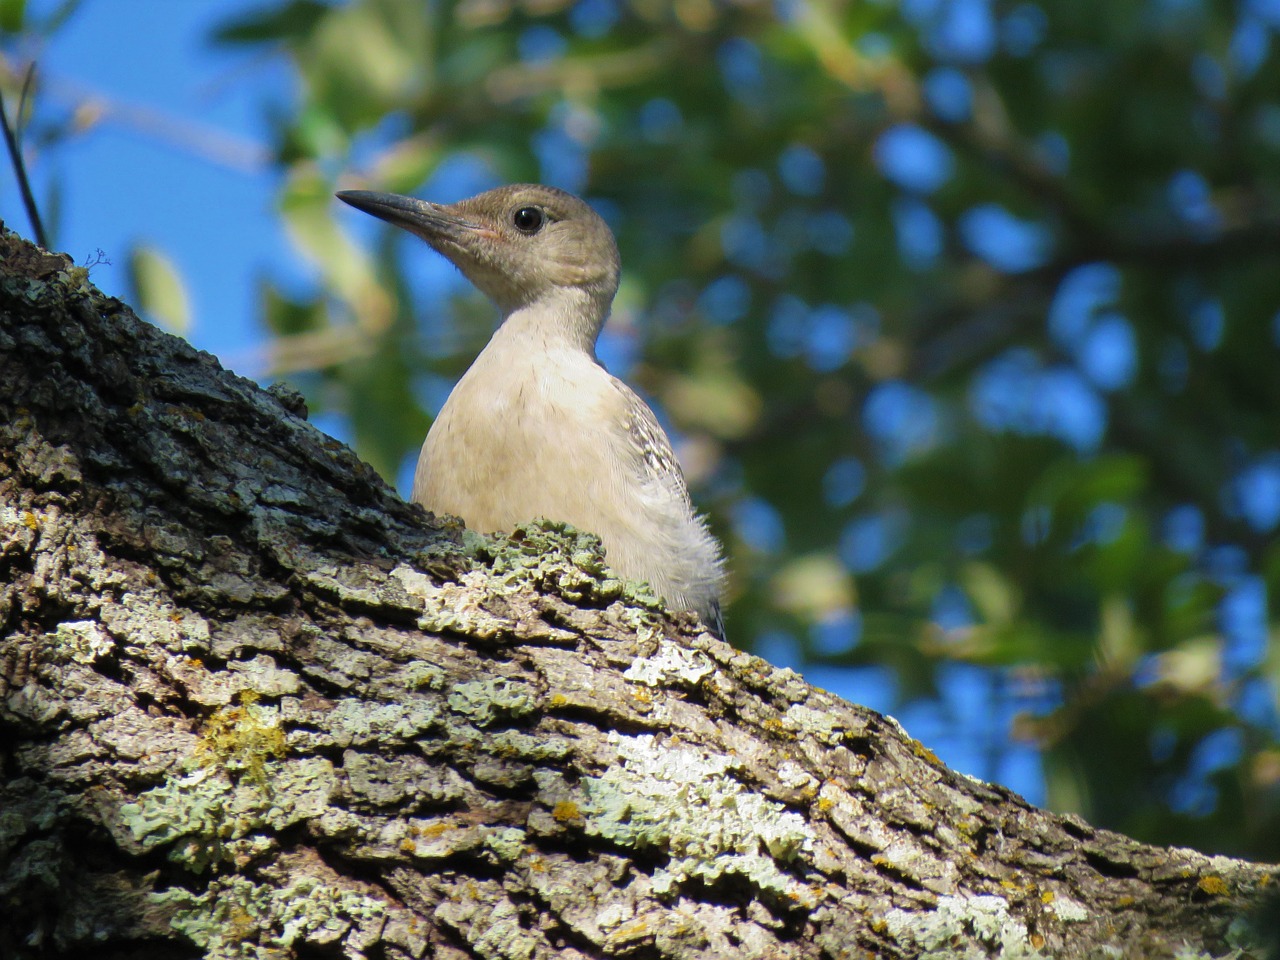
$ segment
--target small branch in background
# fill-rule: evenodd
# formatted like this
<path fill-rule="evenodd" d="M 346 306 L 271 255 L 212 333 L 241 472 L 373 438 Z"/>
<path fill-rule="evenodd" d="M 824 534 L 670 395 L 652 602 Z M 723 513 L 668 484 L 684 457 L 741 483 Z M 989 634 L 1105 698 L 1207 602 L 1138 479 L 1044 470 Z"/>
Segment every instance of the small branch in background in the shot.
<path fill-rule="evenodd" d="M 37 242 L 43 249 L 48 249 L 48 242 L 30 184 L 21 150 L 21 119 L 26 106 L 36 64 L 32 63 L 26 71 L 21 91 L 15 122 L 11 125 L 4 102 L 3 93 L 0 91 L 0 125 L 3 129 L 6 144 L 27 215 Z"/>
<path fill-rule="evenodd" d="M 72 131 L 79 135 L 103 122 L 114 123 L 127 130 L 223 168 L 254 175 L 263 173 L 272 161 L 272 152 L 266 145 L 227 132 L 210 124 L 171 114 L 145 104 L 136 104 L 108 97 L 87 86 L 46 71 L 41 78 L 42 95 L 71 110 L 73 117 Z M 16 82 L 16 71 L 0 50 L 0 78 Z"/>

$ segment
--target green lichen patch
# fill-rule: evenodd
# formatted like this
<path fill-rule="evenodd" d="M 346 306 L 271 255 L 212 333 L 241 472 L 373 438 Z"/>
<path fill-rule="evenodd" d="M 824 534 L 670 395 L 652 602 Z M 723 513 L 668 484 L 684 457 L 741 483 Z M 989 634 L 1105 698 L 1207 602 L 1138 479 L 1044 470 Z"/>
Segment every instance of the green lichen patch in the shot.
<path fill-rule="evenodd" d="M 667 852 L 672 860 L 653 877 L 655 893 L 673 893 L 683 881 L 693 878 L 711 881 L 727 873 L 747 879 L 758 889 L 799 905 L 812 906 L 817 902 L 809 888 L 782 869 L 781 864 L 796 864 L 812 847 L 813 835 L 802 817 L 746 788 L 730 775 L 738 764 L 732 757 L 705 753 L 689 747 L 668 747 L 649 735 L 632 737 L 610 734 L 610 742 L 617 748 L 621 760 L 599 777 L 587 777 L 581 782 L 588 798 L 581 808 L 585 831 L 626 847 L 656 848 Z"/>
<path fill-rule="evenodd" d="M 240 687 L 238 692 L 241 698 L 248 692 L 251 699 L 255 697 L 277 698 L 298 693 L 302 683 L 295 672 L 278 667 L 274 658 L 266 654 L 260 654 L 249 660 L 233 660 L 227 666 L 233 682 Z"/>
<path fill-rule="evenodd" d="M 443 709 L 436 698 L 415 697 L 396 703 L 373 703 L 356 699 L 342 699 L 323 715 L 323 735 L 341 747 L 360 746 L 398 740 L 405 741 L 415 739 L 427 733 L 437 722 Z"/>
<path fill-rule="evenodd" d="M 430 575 L 407 565 L 399 565 L 390 574 L 405 594 L 423 603 L 418 619 L 418 628 L 435 633 L 460 632 L 477 639 L 493 639 L 513 632 L 518 624 L 493 612 L 495 598 L 525 591 L 557 595 L 577 605 L 607 606 L 617 601 L 650 614 L 664 610 L 661 602 L 645 584 L 620 580 L 606 565 L 598 538 L 566 524 L 539 519 L 514 529 L 509 535 L 491 537 L 463 531 L 463 550 L 477 565 L 470 570 L 456 571 L 448 581 L 437 583 Z M 657 631 L 655 625 L 642 619 L 635 627 Z"/>
<path fill-rule="evenodd" d="M 511 827 L 507 828 L 488 828 L 485 837 L 485 846 L 489 849 L 501 860 L 505 862 L 514 862 L 523 854 L 527 838 L 527 832 L 518 828 Z"/>
<path fill-rule="evenodd" d="M 939 897 L 935 910 L 916 913 L 898 909 L 891 910 L 883 918 L 888 932 L 899 943 L 917 948 L 922 960 L 982 960 L 994 956 L 1006 960 L 1050 960 L 1033 942 L 1026 925 L 1011 913 L 1006 900 L 994 895 Z"/>
<path fill-rule="evenodd" d="M 375 752 L 367 753 L 352 749 L 343 753 L 342 770 L 346 778 L 346 785 L 361 808 L 412 805 L 428 800 L 438 803 L 454 802 L 463 796 L 464 789 L 457 774 L 447 767 L 432 765 L 423 758 L 412 755 L 381 755 Z"/>
<path fill-rule="evenodd" d="M 447 683 L 447 675 L 445 671 L 434 665 L 423 661 L 415 661 L 405 667 L 404 675 L 406 683 L 413 690 L 442 690 Z"/>
<path fill-rule="evenodd" d="M 715 672 L 715 665 L 704 653 L 664 640 L 659 643 L 657 653 L 635 660 L 623 675 L 628 679 L 651 687 L 668 686 L 694 687 L 703 679 Z"/>
<path fill-rule="evenodd" d="M 202 950 L 205 960 L 274 960 L 291 954 L 294 947 L 305 942 L 316 946 L 332 943 L 346 936 L 353 928 L 382 923 L 386 910 L 384 903 L 356 891 L 337 889 L 305 876 L 282 888 L 236 876 L 214 880 L 202 894 L 176 888 L 152 896 L 158 906 L 174 911 L 171 926 Z"/>
<path fill-rule="evenodd" d="M 170 845 L 169 858 L 194 872 L 201 872 L 215 863 L 232 859 L 225 845 L 245 833 L 248 825 L 243 827 L 232 819 L 229 810 L 234 798 L 235 787 L 226 778 L 208 770 L 198 770 L 188 775 L 175 779 L 142 794 L 137 802 L 124 805 L 119 811 L 119 823 L 144 851 Z"/>
<path fill-rule="evenodd" d="M 841 718 L 833 713 L 814 709 L 800 704 L 795 704 L 788 708 L 783 721 L 791 729 L 796 729 L 828 745 L 837 745 L 843 741 L 844 727 Z"/>
<path fill-rule="evenodd" d="M 434 633 L 456 632 L 481 639 L 492 639 L 512 629 L 510 622 L 490 612 L 485 608 L 491 597 L 491 585 L 483 569 L 464 572 L 454 581 L 437 583 L 425 574 L 403 565 L 392 570 L 391 577 L 398 581 L 408 595 L 421 601 L 422 607 L 418 614 L 417 626 L 422 630 Z"/>
<path fill-rule="evenodd" d="M 132 841 L 142 851 L 168 847 L 168 858 L 197 874 L 218 863 L 235 863 L 261 852 L 262 845 L 254 842 L 253 833 L 262 830 L 278 831 L 296 822 L 320 816 L 326 809 L 337 785 L 332 765 L 324 758 L 305 758 L 273 767 L 269 793 L 248 782 L 235 783 L 221 770 L 204 767 L 141 794 L 136 802 L 121 806 L 117 821 Z"/>
<path fill-rule="evenodd" d="M 454 712 L 466 717 L 477 726 L 484 727 L 499 718 L 519 718 L 532 712 L 537 708 L 538 698 L 535 690 L 527 684 L 502 678 L 490 678 L 458 684 L 448 696 L 448 706 Z"/>
<path fill-rule="evenodd" d="M 103 657 L 110 655 L 115 650 L 116 642 L 98 622 L 87 621 L 70 621 L 59 624 L 53 634 L 57 652 L 66 658 L 75 662 L 88 665 Z"/>
<path fill-rule="evenodd" d="M 534 762 L 560 761 L 565 759 L 572 753 L 573 747 L 570 742 L 561 738 L 545 735 L 535 736 L 515 730 L 504 730 L 486 738 L 479 746 L 495 756 L 510 760 L 520 760 Z"/>
<path fill-rule="evenodd" d="M 125 592 L 116 603 L 104 603 L 100 614 L 103 624 L 116 636 L 129 638 L 130 643 L 143 647 L 165 649 L 175 652 L 205 653 L 212 647 L 208 622 L 198 614 L 171 605 L 153 594 L 142 597 Z"/>
<path fill-rule="evenodd" d="M 549 945 L 539 933 L 526 929 L 517 907 L 502 892 L 499 886 L 492 882 L 468 882 L 455 888 L 452 895 L 437 907 L 435 915 L 437 919 L 458 931 L 469 944 L 473 955 L 496 960 L 529 960 L 538 955 L 550 955 Z"/>
<path fill-rule="evenodd" d="M 487 563 L 493 577 L 511 592 L 531 586 L 540 592 L 552 592 L 574 603 L 590 602 L 604 604 L 634 593 L 638 597 L 645 594 L 660 607 L 660 603 L 646 590 L 625 584 L 607 567 L 599 538 L 570 525 L 541 519 L 515 528 L 508 536 L 490 538 L 487 545 L 477 545 L 479 558 Z"/>
<path fill-rule="evenodd" d="M 1048 910 L 1065 922 L 1081 922 L 1088 919 L 1089 913 L 1083 905 L 1067 896 L 1058 895 L 1046 903 Z"/>
<path fill-rule="evenodd" d="M 611 613 L 616 615 L 618 625 L 634 636 L 643 649 L 664 636 L 664 628 L 659 616 L 662 610 L 661 604 L 648 592 L 647 585 L 627 582 L 622 602 L 611 607 Z M 636 591 L 631 590 L 634 585 Z"/>
<path fill-rule="evenodd" d="M 388 583 L 380 574 L 366 567 L 346 565 L 325 565 L 299 571 L 299 576 L 309 587 L 347 607 L 382 610 L 391 609 L 415 612 L 415 607 L 399 590 L 387 590 Z"/>

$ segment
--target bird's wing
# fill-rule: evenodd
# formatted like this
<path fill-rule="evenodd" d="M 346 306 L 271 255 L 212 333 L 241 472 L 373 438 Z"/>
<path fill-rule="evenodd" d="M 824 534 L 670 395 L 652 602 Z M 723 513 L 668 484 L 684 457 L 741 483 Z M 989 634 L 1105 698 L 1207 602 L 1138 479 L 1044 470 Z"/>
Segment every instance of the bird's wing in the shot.
<path fill-rule="evenodd" d="M 703 623 L 715 637 L 722 641 L 726 641 L 727 637 L 725 627 L 721 604 L 720 600 L 716 599 L 711 601 L 709 618 Z"/>
<path fill-rule="evenodd" d="M 643 463 L 647 476 L 679 492 L 686 504 L 690 503 L 688 488 L 684 476 L 669 439 L 650 407 L 623 382 L 613 377 L 613 384 L 621 393 L 626 406 L 626 419 L 628 434 L 633 446 L 637 460 Z"/>

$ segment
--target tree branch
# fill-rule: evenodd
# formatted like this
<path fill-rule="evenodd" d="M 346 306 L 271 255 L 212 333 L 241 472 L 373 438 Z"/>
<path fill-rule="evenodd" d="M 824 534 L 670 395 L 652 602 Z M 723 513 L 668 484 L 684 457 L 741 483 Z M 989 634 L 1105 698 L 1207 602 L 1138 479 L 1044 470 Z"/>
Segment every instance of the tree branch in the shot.
<path fill-rule="evenodd" d="M 264 392 L 95 291 L 82 271 L 5 233 L 0 243 L 0 743 L 0 884 L 9 917 L 0 929 L 0 956 L 202 956 L 800 958 L 1029 952 L 1081 957 L 1108 948 L 1169 957 L 1184 944 L 1222 954 L 1232 925 L 1278 875 L 1273 867 L 1151 846 L 1035 809 L 1006 790 L 954 774 L 889 718 L 837 699 L 662 612 L 645 592 L 610 577 L 591 538 L 541 523 L 489 541 L 402 503 L 364 464 L 300 419 L 296 397 Z"/>

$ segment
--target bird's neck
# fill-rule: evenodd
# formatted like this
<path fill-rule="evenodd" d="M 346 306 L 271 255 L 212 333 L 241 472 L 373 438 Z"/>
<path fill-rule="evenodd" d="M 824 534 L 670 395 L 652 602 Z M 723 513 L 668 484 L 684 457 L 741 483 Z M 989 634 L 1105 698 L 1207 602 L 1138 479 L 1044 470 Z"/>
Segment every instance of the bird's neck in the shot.
<path fill-rule="evenodd" d="M 594 358 L 596 341 L 608 313 L 608 303 L 603 303 L 581 290 L 573 289 L 560 291 L 554 296 L 514 308 L 506 313 L 493 339 L 527 345 L 527 349 L 567 348 L 581 350 Z"/>

